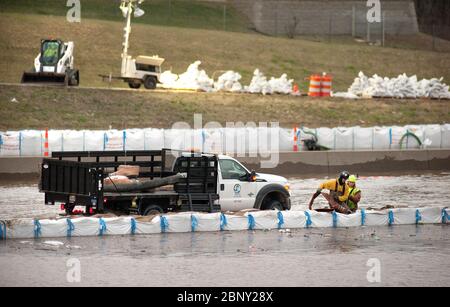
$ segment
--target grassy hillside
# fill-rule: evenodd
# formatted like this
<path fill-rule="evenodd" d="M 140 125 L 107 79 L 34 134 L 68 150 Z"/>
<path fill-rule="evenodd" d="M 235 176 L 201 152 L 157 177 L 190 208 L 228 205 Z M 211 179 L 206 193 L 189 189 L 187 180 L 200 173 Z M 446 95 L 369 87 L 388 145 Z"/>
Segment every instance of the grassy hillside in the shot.
<path fill-rule="evenodd" d="M 450 78 L 450 53 L 441 53 L 378 47 L 340 43 L 333 44 L 283 38 L 275 38 L 254 34 L 134 24 L 131 40 L 131 54 L 157 54 L 167 59 L 164 68 L 179 73 L 184 71 L 189 64 L 196 60 L 201 60 L 208 74 L 217 78 L 221 71 L 231 69 L 240 72 L 243 76 L 243 84 L 249 84 L 254 68 L 259 68 L 269 76 L 278 76 L 284 73 L 298 82 L 305 91 L 307 86 L 306 77 L 315 72 L 327 71 L 335 75 L 335 90 L 346 90 L 361 69 L 368 74 L 395 76 L 403 72 L 429 78 L 443 76 L 448 82 Z M 64 17 L 6 13 L 0 13 L 0 82 L 19 82 L 23 71 L 30 69 L 39 50 L 40 39 L 44 37 L 59 37 L 65 40 L 75 40 L 75 64 L 81 71 L 81 86 L 106 86 L 97 75 L 111 72 L 115 74 L 119 74 L 123 26 L 123 22 L 101 21 L 86 18 L 79 24 L 68 23 Z M 126 86 L 120 82 L 113 86 Z"/>
<path fill-rule="evenodd" d="M 224 4 L 219 2 L 211 2 L 187 0 L 147 0 L 139 6 L 147 13 L 143 16 L 132 21 L 136 23 L 187 28 L 194 28 L 218 30 L 223 30 L 224 26 L 227 31 L 238 31 L 243 32 L 248 31 L 246 18 L 240 14 L 230 5 L 226 5 L 225 14 L 225 25 L 224 24 Z M 7 13 L 34 14 L 45 16 L 66 16 L 68 9 L 66 0 L 0 0 L 0 12 Z M 114 21 L 122 22 L 124 19 L 119 8 L 120 0 L 81 0 L 81 19 L 92 19 Z"/>
<path fill-rule="evenodd" d="M 445 123 L 450 122 L 450 101 L 424 100 L 368 100 L 350 101 L 342 99 L 313 99 L 305 97 L 293 97 L 278 95 L 267 96 L 246 94 L 198 93 L 166 92 L 162 91 L 150 92 L 146 91 L 70 88 L 46 88 L 30 86 L 0 86 L 0 130 L 32 128 L 37 129 L 53 128 L 58 129 L 107 129 L 110 125 L 116 129 L 139 127 L 169 127 L 178 120 L 193 124 L 193 113 L 202 113 L 204 123 L 216 120 L 223 125 L 227 122 L 263 122 L 278 121 L 282 127 L 291 127 L 295 125 L 305 125 L 309 127 L 329 126 L 329 127 L 357 125 L 361 126 Z"/>
<path fill-rule="evenodd" d="M 0 83 L 19 83 L 23 70 L 29 70 L 38 52 L 41 38 L 52 37 L 75 41 L 75 65 L 81 70 L 81 87 L 105 87 L 105 89 L 68 89 L 10 86 L 0 85 L 0 130 L 34 128 L 100 128 L 163 127 L 171 126 L 176 121 L 192 121 L 193 113 L 202 113 L 205 121 L 218 121 L 222 123 L 229 121 L 278 121 L 283 127 L 302 124 L 312 127 L 329 126 L 414 124 L 450 122 L 449 101 L 406 100 L 379 100 L 348 101 L 340 99 L 319 100 L 295 97 L 222 94 L 133 91 L 109 91 L 97 74 L 119 74 L 124 21 L 117 8 L 118 0 L 96 0 L 82 1 L 82 23 L 66 22 L 66 1 L 0 0 Z M 384 48 L 359 44 L 344 38 L 333 42 L 269 37 L 247 31 L 244 20 L 233 11 L 227 11 L 230 17 L 227 27 L 237 32 L 217 31 L 217 19 L 223 12 L 223 4 L 172 0 L 172 10 L 167 14 L 167 1 L 145 1 L 146 15 L 133 24 L 130 54 L 159 55 L 166 58 L 164 68 L 180 74 L 195 60 L 202 60 L 202 67 L 214 79 L 225 70 L 234 70 L 243 74 L 242 84 L 248 84 L 256 67 L 270 77 L 286 73 L 298 83 L 302 91 L 306 91 L 308 82 L 304 79 L 313 73 L 326 71 L 334 75 L 334 91 L 346 90 L 360 70 L 368 74 L 395 76 L 401 73 L 417 74 L 419 78 L 444 77 L 446 82 L 450 82 L 450 53 L 394 48 Z M 125 83 L 115 82 L 112 87 L 125 87 Z M 14 97 L 19 102 L 11 102 Z"/>

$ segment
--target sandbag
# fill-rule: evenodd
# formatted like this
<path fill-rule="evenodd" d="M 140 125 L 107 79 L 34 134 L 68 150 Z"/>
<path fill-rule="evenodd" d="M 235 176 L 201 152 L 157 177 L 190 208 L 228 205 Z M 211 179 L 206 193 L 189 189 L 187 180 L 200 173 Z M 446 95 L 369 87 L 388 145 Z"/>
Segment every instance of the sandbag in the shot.
<path fill-rule="evenodd" d="M 105 148 L 105 143 L 104 145 L 105 139 L 105 131 L 91 131 L 87 130 L 85 131 L 84 132 L 84 136 L 85 142 L 84 147 L 86 151 L 103 151 Z"/>
<path fill-rule="evenodd" d="M 373 128 L 354 127 L 354 146 L 355 150 L 371 150 L 374 144 L 373 137 Z"/>
<path fill-rule="evenodd" d="M 21 154 L 21 132 L 17 132 L 11 131 L 13 132 L 6 132 L 1 134 L 0 137 L 0 156 L 20 156 Z"/>
<path fill-rule="evenodd" d="M 124 131 L 112 130 L 110 130 L 105 132 L 104 139 L 104 150 L 107 151 L 123 151 L 124 149 L 124 142 L 126 134 Z"/>
<path fill-rule="evenodd" d="M 150 128 L 144 130 L 144 144 L 145 150 L 161 150 L 162 147 L 163 149 L 165 145 L 164 142 L 164 130 L 162 129 L 156 129 Z"/>
<path fill-rule="evenodd" d="M 85 149 L 85 135 L 84 131 L 68 130 L 66 130 L 62 132 L 62 151 L 84 151 Z"/>
<path fill-rule="evenodd" d="M 125 149 L 128 150 L 144 150 L 145 145 L 144 136 L 144 130 L 140 129 L 129 129 L 124 132 L 125 144 Z"/>
<path fill-rule="evenodd" d="M 41 156 L 43 153 L 43 135 L 41 131 L 33 130 L 23 130 L 25 131 L 21 131 L 22 140 L 21 147 L 21 156 Z"/>

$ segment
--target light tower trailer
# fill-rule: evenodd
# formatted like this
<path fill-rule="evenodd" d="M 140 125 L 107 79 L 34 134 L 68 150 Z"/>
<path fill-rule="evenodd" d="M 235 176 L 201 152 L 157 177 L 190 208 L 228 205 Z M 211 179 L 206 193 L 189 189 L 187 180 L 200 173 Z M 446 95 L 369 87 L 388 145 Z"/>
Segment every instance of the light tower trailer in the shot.
<path fill-rule="evenodd" d="M 161 67 L 165 59 L 158 56 L 139 56 L 134 59 L 128 53 L 129 43 L 129 39 L 131 31 L 131 18 L 132 14 L 136 17 L 141 17 L 145 12 L 137 6 L 143 2 L 143 0 L 122 0 L 120 8 L 126 20 L 126 24 L 124 28 L 124 38 L 122 56 L 121 73 L 120 77 L 109 75 L 100 75 L 104 81 L 108 80 L 110 82 L 114 79 L 122 80 L 128 84 L 130 88 L 139 89 L 143 84 L 146 89 L 155 89 L 159 80 L 161 72 Z"/>

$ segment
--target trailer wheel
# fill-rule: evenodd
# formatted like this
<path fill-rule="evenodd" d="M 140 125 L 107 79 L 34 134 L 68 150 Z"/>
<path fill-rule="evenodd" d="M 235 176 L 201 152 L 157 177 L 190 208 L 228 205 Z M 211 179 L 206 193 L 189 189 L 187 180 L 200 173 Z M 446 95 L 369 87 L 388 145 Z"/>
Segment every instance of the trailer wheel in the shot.
<path fill-rule="evenodd" d="M 131 81 L 129 82 L 128 83 L 129 87 L 133 89 L 139 89 L 141 87 L 141 83 L 139 82 L 135 82 Z"/>
<path fill-rule="evenodd" d="M 144 81 L 144 85 L 146 89 L 155 89 L 157 81 L 155 77 L 151 76 L 147 76 Z"/>
<path fill-rule="evenodd" d="M 156 205 L 149 205 L 144 211 L 143 215 L 145 216 L 154 215 L 158 215 L 163 213 L 163 209 L 160 206 Z"/>
<path fill-rule="evenodd" d="M 68 215 L 72 215 L 73 211 L 75 207 L 75 204 L 66 204 L 65 207 L 65 213 Z"/>

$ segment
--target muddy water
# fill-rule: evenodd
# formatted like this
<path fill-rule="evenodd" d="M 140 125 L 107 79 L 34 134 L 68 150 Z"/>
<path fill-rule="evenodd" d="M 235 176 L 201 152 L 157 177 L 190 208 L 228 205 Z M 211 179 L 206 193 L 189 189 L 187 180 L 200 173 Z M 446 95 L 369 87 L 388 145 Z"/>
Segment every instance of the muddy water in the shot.
<path fill-rule="evenodd" d="M 414 226 L 409 225 L 389 227 L 363 227 L 344 229 L 298 229 L 286 234 L 275 231 L 258 231 L 164 234 L 133 236 L 66 238 L 55 239 L 62 245 L 45 243 L 49 239 L 0 241 L 0 286 L 97 286 L 101 285 L 124 286 L 309 286 L 450 286 L 450 227 L 446 225 L 434 225 Z M 363 206 L 381 207 L 386 205 L 403 206 L 427 206 L 450 205 L 450 174 L 361 178 L 358 184 L 363 191 Z M 36 185 L 0 186 L 0 219 L 26 217 L 53 216 L 59 213 L 59 208 L 43 205 L 43 196 L 38 191 Z M 311 179 L 291 179 L 293 210 L 303 210 L 311 195 L 324 178 Z M 67 279 L 67 261 L 72 258 L 79 260 L 81 267 L 81 283 L 69 283 Z M 375 258 L 380 264 L 380 282 L 371 283 L 367 279 L 367 273 L 372 268 L 367 265 L 369 258 Z M 316 203 L 318 207 L 326 205 L 319 198 Z"/>
<path fill-rule="evenodd" d="M 332 286 L 450 286 L 450 227 L 443 225 L 432 225 L 414 226 L 409 225 L 389 227 L 367 227 L 343 229 L 301 229 L 286 233 L 275 231 L 254 231 L 199 233 L 161 234 L 136 236 L 92 237 L 65 239 L 57 239 L 62 245 L 44 244 L 45 240 L 12 240 L 0 243 L 0 286 L 125 286 Z M 74 258 L 80 262 L 81 283 L 69 283 L 66 276 L 68 272 L 67 261 Z M 368 267 L 368 261 L 373 258 L 379 263 L 379 282 L 369 282 L 367 275 L 372 266 Z"/>
<path fill-rule="evenodd" d="M 361 203 L 361 207 L 382 207 L 387 205 L 391 205 L 396 207 L 407 206 L 413 207 L 432 206 L 450 206 L 450 173 L 443 173 L 439 175 L 431 174 L 427 174 L 416 176 L 402 176 L 362 177 L 358 182 L 358 186 L 362 191 L 363 198 Z M 61 212 L 58 206 L 48 206 L 44 205 L 44 198 L 43 194 L 39 193 L 37 185 L 28 185 L 0 186 L 0 219 L 8 219 L 26 217 L 53 217 Z M 321 182 L 328 178 L 304 179 L 290 178 L 293 210 L 305 210 L 311 196 L 315 191 Z M 325 200 L 320 197 L 315 202 L 315 207 L 326 207 Z"/>

